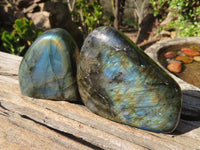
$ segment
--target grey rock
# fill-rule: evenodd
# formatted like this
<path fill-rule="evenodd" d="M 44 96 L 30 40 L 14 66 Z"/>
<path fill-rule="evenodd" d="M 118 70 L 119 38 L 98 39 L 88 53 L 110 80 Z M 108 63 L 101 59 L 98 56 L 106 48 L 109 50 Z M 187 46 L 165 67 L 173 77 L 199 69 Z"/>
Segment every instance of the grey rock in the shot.
<path fill-rule="evenodd" d="M 50 13 L 46 11 L 42 11 L 40 12 L 32 13 L 28 13 L 27 16 L 33 20 L 33 21 L 35 25 L 35 26 L 47 29 L 50 29 L 51 27 L 49 19 Z"/>

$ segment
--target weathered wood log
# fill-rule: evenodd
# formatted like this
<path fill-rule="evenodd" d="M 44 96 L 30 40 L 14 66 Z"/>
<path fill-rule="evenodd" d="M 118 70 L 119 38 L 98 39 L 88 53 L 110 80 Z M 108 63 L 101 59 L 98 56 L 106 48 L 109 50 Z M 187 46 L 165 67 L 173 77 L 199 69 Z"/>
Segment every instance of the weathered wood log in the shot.
<path fill-rule="evenodd" d="M 20 57 L 0 52 L 0 149 L 82 149 L 114 149 L 112 150 L 123 149 L 127 150 L 136 149 L 175 149 L 179 150 L 184 149 L 200 149 L 200 120 L 192 121 L 181 119 L 178 128 L 171 134 L 154 133 L 120 124 L 106 119 L 96 115 L 91 112 L 84 106 L 80 104 L 71 103 L 64 101 L 56 101 L 41 99 L 36 99 L 24 96 L 20 92 L 18 81 L 18 68 L 22 58 Z M 193 103 L 190 105 L 197 105 Z"/>

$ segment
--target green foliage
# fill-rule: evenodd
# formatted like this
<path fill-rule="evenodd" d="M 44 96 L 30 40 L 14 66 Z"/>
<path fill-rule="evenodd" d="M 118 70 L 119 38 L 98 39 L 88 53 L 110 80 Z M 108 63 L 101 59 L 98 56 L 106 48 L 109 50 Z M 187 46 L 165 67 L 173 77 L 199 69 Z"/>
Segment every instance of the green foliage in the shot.
<path fill-rule="evenodd" d="M 76 7 L 75 11 L 71 12 L 74 19 L 76 23 L 82 27 L 83 31 L 87 34 L 95 28 L 100 25 L 104 24 L 105 20 L 106 20 L 106 16 L 103 14 L 103 10 L 102 6 L 98 4 L 97 0 L 93 0 L 91 3 L 90 0 L 77 0 L 76 5 L 75 3 Z"/>
<path fill-rule="evenodd" d="M 1 38 L 2 38 L 3 44 L 4 47 L 7 52 L 12 54 L 19 55 L 21 54 L 25 47 L 25 45 L 21 44 L 20 38 L 14 34 L 7 31 L 4 31 Z"/>
<path fill-rule="evenodd" d="M 180 16 L 179 16 L 177 20 L 175 21 L 171 21 L 169 25 L 169 28 L 176 30 L 176 31 L 178 35 L 178 36 L 182 37 L 191 36 L 200 36 L 200 22 L 195 22 L 197 21 L 191 22 L 190 22 L 187 20 L 186 20 Z"/>
<path fill-rule="evenodd" d="M 23 55 L 28 47 L 29 46 L 33 43 L 36 38 L 42 33 L 42 29 L 34 27 L 33 21 L 29 21 L 29 20 L 25 18 L 20 18 L 22 19 L 16 19 L 14 24 L 13 26 L 14 30 L 12 32 L 4 31 L 2 34 L 1 39 L 4 47 L 6 51 L 12 54 L 19 55 Z"/>
<path fill-rule="evenodd" d="M 13 32 L 16 34 L 22 39 L 26 40 L 30 43 L 31 43 L 42 33 L 42 29 L 40 28 L 36 28 L 34 25 L 32 20 L 30 21 L 27 19 L 25 18 L 21 18 L 23 19 L 18 19 L 16 20 L 14 26 L 13 24 L 14 30 Z"/>
<path fill-rule="evenodd" d="M 200 1 L 192 0 L 173 0 L 169 1 L 165 0 L 149 0 L 149 1 L 153 6 L 153 11 L 155 16 L 161 14 L 161 10 L 163 14 L 163 11 L 167 12 L 171 11 L 176 18 L 176 20 L 171 21 L 168 27 L 169 28 L 172 30 L 173 30 L 177 31 L 177 35 L 182 37 L 187 36 L 200 36 Z M 164 5 L 166 4 L 168 5 L 168 9 L 163 9 L 162 5 L 163 6 Z"/>
<path fill-rule="evenodd" d="M 160 15 L 158 14 L 161 12 L 164 5 L 167 1 L 165 0 L 149 0 L 149 4 L 150 2 L 153 6 L 153 12 L 154 16 Z"/>

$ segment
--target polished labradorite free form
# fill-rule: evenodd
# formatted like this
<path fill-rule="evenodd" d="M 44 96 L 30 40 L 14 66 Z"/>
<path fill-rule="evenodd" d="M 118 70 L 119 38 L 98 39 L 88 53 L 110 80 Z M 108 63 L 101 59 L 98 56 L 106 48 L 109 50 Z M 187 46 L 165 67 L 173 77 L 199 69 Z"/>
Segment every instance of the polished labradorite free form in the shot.
<path fill-rule="evenodd" d="M 40 98 L 52 99 L 57 100 L 68 100 L 73 101 L 77 100 L 78 96 L 79 96 L 78 91 L 76 80 L 76 59 L 78 52 L 77 46 L 72 38 L 68 32 L 62 29 L 56 28 L 58 29 L 52 29 L 46 32 L 39 37 L 35 41 L 28 50 L 23 59 L 20 65 L 19 72 L 19 77 L 20 87 L 23 94 L 31 97 Z"/>
<path fill-rule="evenodd" d="M 179 121 L 181 111 L 182 95 L 180 88 L 176 82 L 139 48 L 132 42 L 121 32 L 111 27 L 100 27 L 91 32 L 85 40 L 80 55 L 80 60 L 77 73 L 79 92 L 84 103 L 91 111 L 99 115 L 117 122 L 125 124 L 147 130 L 158 132 L 171 132 L 176 128 Z"/>

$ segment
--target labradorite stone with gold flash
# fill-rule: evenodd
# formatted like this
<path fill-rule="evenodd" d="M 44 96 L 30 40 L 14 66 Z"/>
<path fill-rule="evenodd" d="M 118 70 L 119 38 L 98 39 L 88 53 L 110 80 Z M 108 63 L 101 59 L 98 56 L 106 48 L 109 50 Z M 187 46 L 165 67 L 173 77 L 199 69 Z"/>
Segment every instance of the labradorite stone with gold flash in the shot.
<path fill-rule="evenodd" d="M 114 121 L 135 127 L 151 131 L 168 133 L 174 131 L 178 124 L 181 112 L 182 96 L 181 90 L 177 83 L 164 71 L 149 57 L 129 39 L 122 33 L 112 27 L 99 27 L 89 34 L 85 40 L 81 50 L 77 73 L 78 88 L 82 99 L 85 105 L 93 112 L 99 115 Z"/>

